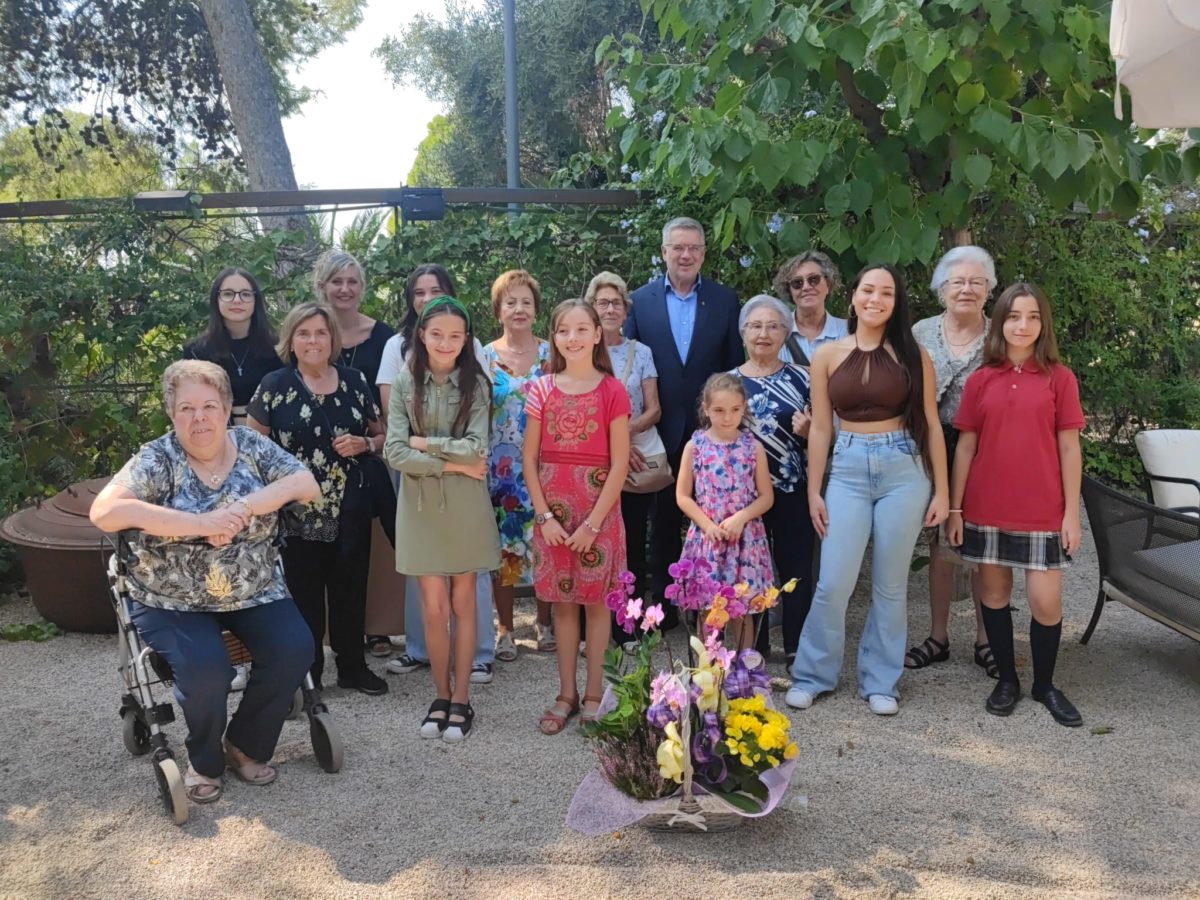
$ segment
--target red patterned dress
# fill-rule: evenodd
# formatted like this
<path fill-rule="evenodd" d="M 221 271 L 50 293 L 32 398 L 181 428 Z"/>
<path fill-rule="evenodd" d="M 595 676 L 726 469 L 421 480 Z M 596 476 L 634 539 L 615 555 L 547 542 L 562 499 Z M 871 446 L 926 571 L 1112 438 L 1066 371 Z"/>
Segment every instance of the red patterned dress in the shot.
<path fill-rule="evenodd" d="M 550 511 L 554 512 L 569 536 L 577 529 L 592 510 L 608 476 L 610 463 L 609 426 L 614 419 L 631 414 L 628 392 L 617 378 L 606 375 L 594 390 L 578 395 L 567 394 L 557 388 L 553 374 L 542 377 L 530 387 L 526 404 L 526 417 L 541 422 L 541 439 L 538 466 L 539 481 Z M 565 545 L 547 546 L 540 528 L 535 529 L 533 544 L 534 582 L 538 599 L 551 602 L 599 603 L 618 585 L 617 576 L 626 566 L 625 536 L 619 501 L 608 512 L 591 548 L 580 555 Z"/>

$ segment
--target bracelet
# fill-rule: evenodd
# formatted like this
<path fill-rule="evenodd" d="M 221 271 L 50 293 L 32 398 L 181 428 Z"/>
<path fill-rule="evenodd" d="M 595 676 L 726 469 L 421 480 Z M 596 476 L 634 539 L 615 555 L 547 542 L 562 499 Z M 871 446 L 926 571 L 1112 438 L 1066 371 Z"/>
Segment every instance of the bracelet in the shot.
<path fill-rule="evenodd" d="M 957 509 L 950 509 L 949 508 L 948 513 L 957 513 L 962 514 L 963 510 L 960 508 Z"/>
<path fill-rule="evenodd" d="M 585 516 L 582 523 L 592 534 L 597 535 L 601 534 L 600 529 L 593 526 Z"/>
<path fill-rule="evenodd" d="M 241 498 L 237 501 L 244 506 L 246 510 L 248 515 L 253 518 L 255 514 L 252 506 L 246 498 Z"/>

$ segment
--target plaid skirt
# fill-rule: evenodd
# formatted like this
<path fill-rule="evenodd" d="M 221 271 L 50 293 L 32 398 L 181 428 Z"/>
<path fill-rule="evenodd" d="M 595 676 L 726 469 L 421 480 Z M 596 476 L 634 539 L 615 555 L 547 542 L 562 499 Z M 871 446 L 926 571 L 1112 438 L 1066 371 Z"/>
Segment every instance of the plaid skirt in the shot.
<path fill-rule="evenodd" d="M 962 557 L 969 562 L 1043 571 L 1065 569 L 1070 565 L 1071 557 L 1063 550 L 1060 533 L 1047 531 L 1023 532 L 1009 531 L 990 526 L 980 526 L 964 521 L 963 543 L 958 549 Z"/>

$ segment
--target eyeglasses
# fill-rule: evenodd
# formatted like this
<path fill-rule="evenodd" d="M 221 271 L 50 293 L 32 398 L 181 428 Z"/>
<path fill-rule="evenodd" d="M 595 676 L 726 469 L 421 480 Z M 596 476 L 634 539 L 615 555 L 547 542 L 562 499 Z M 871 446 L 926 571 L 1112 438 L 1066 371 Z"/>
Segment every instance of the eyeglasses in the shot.
<path fill-rule="evenodd" d="M 783 330 L 783 326 L 777 322 L 762 323 L 758 322 L 750 322 L 745 327 L 746 333 L 757 333 L 764 332 L 768 334 L 775 334 Z"/>
<path fill-rule="evenodd" d="M 598 299 L 594 301 L 594 305 L 597 310 L 610 309 L 622 309 L 625 304 L 623 299 Z"/>
<path fill-rule="evenodd" d="M 969 284 L 972 289 L 986 291 L 988 287 L 988 280 L 985 278 L 978 278 L 966 279 L 959 277 L 949 279 L 943 283 L 945 286 L 954 291 L 960 290 L 965 286 Z"/>
<path fill-rule="evenodd" d="M 822 283 L 825 279 L 824 274 L 811 274 L 807 276 L 800 276 L 789 280 L 788 285 L 791 290 L 802 290 L 806 285 L 810 287 L 816 287 Z"/>
<path fill-rule="evenodd" d="M 244 302 L 252 302 L 255 298 L 254 292 L 248 289 L 239 291 L 229 290 L 219 290 L 218 295 L 219 301 L 225 303 L 232 303 L 236 300 L 240 300 Z"/>
<path fill-rule="evenodd" d="M 690 253 L 697 256 L 705 250 L 705 244 L 668 244 L 663 246 L 665 250 L 677 255 L 681 255 L 685 253 Z"/>

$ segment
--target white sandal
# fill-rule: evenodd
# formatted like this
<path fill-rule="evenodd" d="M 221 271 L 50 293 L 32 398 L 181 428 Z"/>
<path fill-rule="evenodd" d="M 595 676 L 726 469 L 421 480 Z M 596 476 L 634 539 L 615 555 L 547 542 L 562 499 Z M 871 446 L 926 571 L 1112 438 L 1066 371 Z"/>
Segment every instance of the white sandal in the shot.
<path fill-rule="evenodd" d="M 518 652 L 512 636 L 511 632 L 505 632 L 499 636 L 496 642 L 495 653 L 495 658 L 500 661 L 505 662 L 511 662 L 516 660 L 518 656 Z"/>
<path fill-rule="evenodd" d="M 557 643 L 552 631 L 551 626 L 547 626 L 535 622 L 534 626 L 535 630 L 536 644 L 538 650 L 544 652 L 554 652 L 557 648 Z"/>

